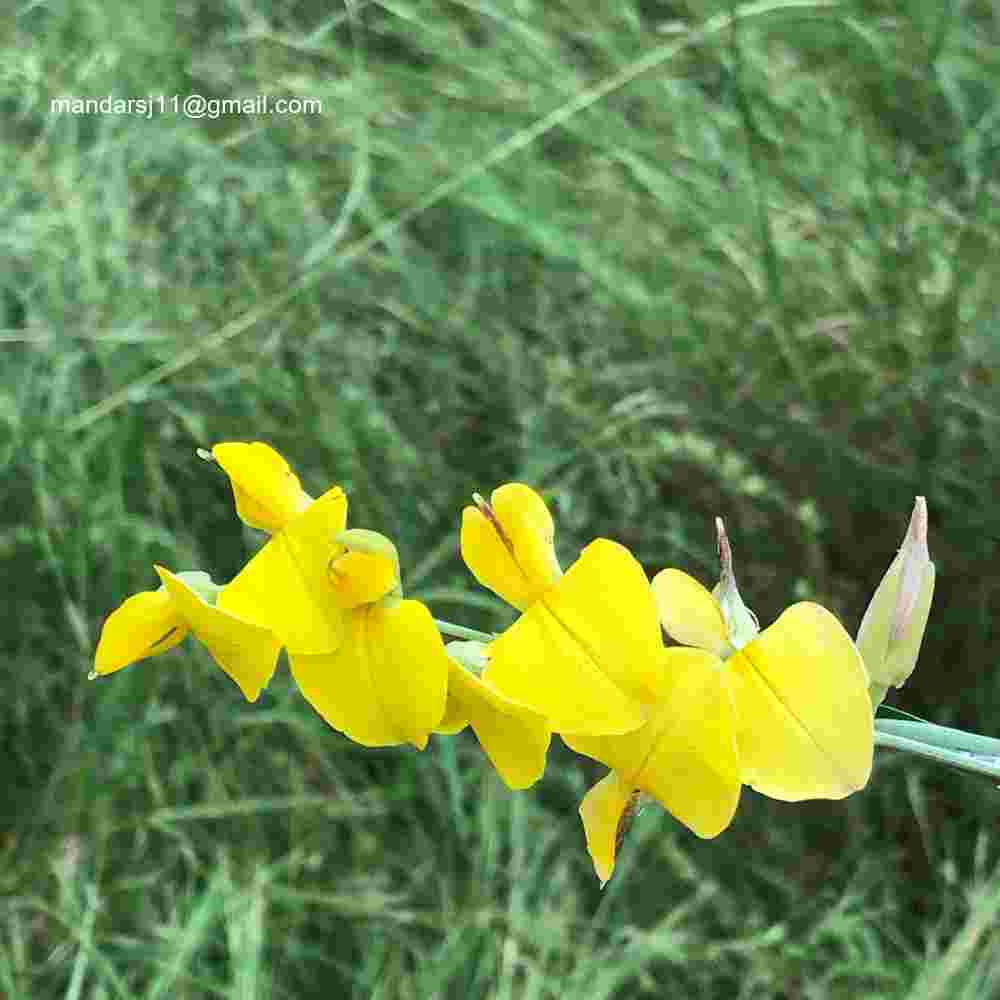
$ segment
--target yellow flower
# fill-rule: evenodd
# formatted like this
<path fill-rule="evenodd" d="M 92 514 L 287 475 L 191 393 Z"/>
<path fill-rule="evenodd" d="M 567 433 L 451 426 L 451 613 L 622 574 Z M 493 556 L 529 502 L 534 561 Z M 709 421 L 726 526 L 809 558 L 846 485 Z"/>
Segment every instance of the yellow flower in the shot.
<path fill-rule="evenodd" d="M 580 807 L 589 850 L 602 885 L 610 878 L 625 822 L 637 791 L 649 794 L 700 837 L 712 838 L 727 828 L 736 812 L 741 790 L 741 771 L 737 747 L 735 709 L 725 668 L 717 656 L 705 651 L 675 647 L 661 650 L 658 682 L 646 724 L 631 733 L 613 736 L 563 735 L 570 748 L 607 764 L 613 771 L 588 792 Z"/>
<path fill-rule="evenodd" d="M 882 702 L 889 686 L 902 687 L 915 667 L 929 615 L 935 580 L 935 566 L 930 557 L 927 542 L 927 507 L 924 497 L 917 497 L 906 536 L 900 549 L 879 585 L 862 619 L 856 642 L 870 676 L 870 696 L 874 708 Z"/>
<path fill-rule="evenodd" d="M 389 540 L 373 532 L 354 529 L 338 533 L 325 584 L 315 597 L 338 610 L 342 620 L 342 642 L 328 652 L 302 652 L 288 646 L 292 673 L 302 693 L 329 724 L 365 746 L 383 746 L 409 742 L 423 750 L 431 733 L 440 723 L 445 710 L 450 661 L 430 611 L 418 601 L 402 599 L 395 548 Z"/>
<path fill-rule="evenodd" d="M 863 664 L 847 633 L 828 610 L 806 602 L 789 608 L 771 627 L 761 631 L 754 615 L 744 606 L 733 573 L 728 539 L 721 521 L 717 521 L 723 577 L 713 593 L 680 570 L 666 569 L 654 577 L 652 589 L 664 628 L 677 640 L 695 648 L 662 649 L 658 682 L 647 706 L 649 721 L 637 731 L 615 736 L 564 735 L 571 748 L 608 764 L 613 770 L 587 793 L 580 807 L 589 850 L 602 885 L 611 877 L 617 852 L 640 793 L 652 796 L 700 837 L 714 837 L 729 825 L 737 808 L 742 782 L 779 799 L 841 798 L 865 785 L 871 772 L 873 731 Z"/>
<path fill-rule="evenodd" d="M 488 647 L 489 664 L 482 678 L 508 697 L 548 717 L 555 732 L 609 734 L 633 731 L 645 721 L 644 703 L 655 684 L 661 641 L 655 606 L 643 568 L 622 545 L 602 538 L 591 543 L 565 575 L 561 575 L 552 544 L 551 518 L 541 498 L 525 485 L 511 483 L 495 491 L 490 505 L 478 498 L 479 510 L 465 509 L 460 545 L 465 562 L 476 578 L 523 611 L 521 617 Z"/>
<path fill-rule="evenodd" d="M 663 626 L 675 640 L 707 650 L 725 669 L 736 711 L 738 753 L 743 782 L 771 797 L 788 801 L 819 798 L 840 799 L 864 787 L 870 777 L 873 753 L 873 727 L 867 672 L 856 646 L 834 615 L 816 603 L 802 602 L 787 608 L 772 625 L 758 633 L 756 622 L 739 598 L 724 530 L 718 520 L 724 573 L 716 596 L 684 573 L 670 569 L 658 573 L 651 584 Z"/>
<path fill-rule="evenodd" d="M 380 746 L 410 742 L 422 748 L 444 712 L 449 663 L 441 637 L 428 610 L 419 602 L 400 599 L 398 559 L 393 544 L 378 534 L 358 529 L 346 530 L 347 497 L 335 486 L 282 526 L 220 595 L 220 606 L 273 629 L 287 647 L 292 674 L 304 696 L 328 723 L 363 745 Z"/>
<path fill-rule="evenodd" d="M 348 504 L 345 494 L 339 487 L 332 487 L 274 534 L 224 590 L 219 599 L 220 607 L 248 620 L 259 622 L 279 636 L 291 653 L 325 653 L 337 649 L 346 637 L 343 612 L 331 598 L 328 569 L 336 538 L 346 527 Z"/>
<path fill-rule="evenodd" d="M 138 660 L 168 650 L 192 633 L 205 644 L 220 667 L 238 684 L 248 701 L 255 701 L 274 672 L 281 644 L 272 632 L 263 626 L 231 613 L 210 602 L 226 591 L 212 583 L 207 573 L 189 572 L 176 575 L 159 566 L 155 566 L 163 585 L 158 590 L 139 593 L 129 598 L 105 620 L 96 654 L 93 676 L 109 674 Z"/>
<path fill-rule="evenodd" d="M 524 789 L 535 783 L 543 774 L 551 733 L 548 720 L 537 712 L 508 698 L 477 674 L 486 665 L 486 658 L 483 644 L 476 642 L 451 642 L 445 647 L 451 659 L 445 715 L 434 731 L 452 735 L 470 726 L 502 779 L 511 789 Z"/>
<path fill-rule="evenodd" d="M 313 501 L 303 490 L 300 481 L 280 454 L 263 442 L 227 442 L 215 445 L 209 454 L 223 469 L 230 478 L 238 516 L 249 526 L 271 533 L 278 532 Z"/>

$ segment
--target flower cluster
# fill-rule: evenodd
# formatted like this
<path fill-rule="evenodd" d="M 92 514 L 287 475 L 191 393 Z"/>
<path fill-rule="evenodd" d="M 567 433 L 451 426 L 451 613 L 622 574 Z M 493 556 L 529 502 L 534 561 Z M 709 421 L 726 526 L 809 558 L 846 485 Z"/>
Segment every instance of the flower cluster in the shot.
<path fill-rule="evenodd" d="M 611 771 L 587 793 L 580 807 L 588 847 L 602 885 L 611 876 L 623 833 L 640 800 L 651 796 L 700 837 L 715 837 L 733 820 L 743 784 L 781 800 L 841 799 L 868 783 L 873 757 L 873 710 L 889 685 L 902 683 L 915 663 L 933 587 L 933 565 L 926 556 L 926 509 L 919 500 L 911 535 L 877 592 L 855 643 L 834 615 L 814 602 L 795 603 L 762 630 L 738 591 L 725 526 L 717 520 L 722 573 L 713 591 L 677 569 L 663 569 L 650 580 L 634 556 L 615 540 L 593 540 L 564 573 L 555 554 L 553 519 L 541 496 L 524 484 L 508 483 L 463 510 L 460 540 L 462 557 L 475 578 L 521 613 L 512 626 L 487 641 L 445 642 L 442 633 L 464 632 L 436 621 L 422 602 L 404 598 L 397 550 L 390 540 L 375 532 L 347 526 L 348 499 L 338 486 L 313 500 L 284 459 L 265 443 L 222 443 L 201 455 L 217 463 L 231 480 L 237 515 L 271 537 L 230 583 L 217 586 L 205 572 L 174 573 L 156 565 L 161 587 L 129 598 L 104 622 L 93 677 L 172 648 L 191 632 L 252 702 L 269 681 L 283 647 L 299 691 L 330 725 L 366 747 L 409 743 L 422 750 L 432 733 L 454 734 L 470 726 L 503 781 L 512 789 L 525 789 L 541 777 L 553 731 L 575 751 L 606 764 Z"/>

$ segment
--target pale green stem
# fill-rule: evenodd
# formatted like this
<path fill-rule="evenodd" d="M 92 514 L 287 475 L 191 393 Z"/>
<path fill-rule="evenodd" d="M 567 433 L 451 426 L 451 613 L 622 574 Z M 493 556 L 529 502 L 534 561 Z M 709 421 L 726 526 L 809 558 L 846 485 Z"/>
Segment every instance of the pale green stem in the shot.
<path fill-rule="evenodd" d="M 444 621 L 438 619 L 434 619 L 434 623 L 443 634 L 451 636 L 455 638 L 477 641 L 488 643 L 493 641 L 496 637 L 496 635 L 469 628 Z"/>
<path fill-rule="evenodd" d="M 914 754 L 954 768 L 1000 779 L 1000 742 L 992 738 L 929 723 L 905 722 L 898 720 L 880 719 L 876 721 L 875 745 Z"/>
<path fill-rule="evenodd" d="M 877 732 L 899 736 L 947 750 L 959 750 L 987 756 L 1000 756 L 1000 739 L 919 720 L 903 720 L 882 717 L 875 720 L 875 728 Z"/>

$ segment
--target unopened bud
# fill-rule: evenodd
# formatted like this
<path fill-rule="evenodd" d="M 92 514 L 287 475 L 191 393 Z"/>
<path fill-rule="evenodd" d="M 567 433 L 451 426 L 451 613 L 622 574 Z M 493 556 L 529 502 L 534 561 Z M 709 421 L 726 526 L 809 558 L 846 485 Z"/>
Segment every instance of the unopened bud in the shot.
<path fill-rule="evenodd" d="M 716 523 L 721 570 L 720 580 L 712 592 L 719 604 L 726 624 L 729 643 L 737 650 L 742 648 L 754 639 L 760 631 L 757 618 L 745 605 L 739 592 L 734 573 L 731 548 L 723 520 L 717 516 Z"/>
<path fill-rule="evenodd" d="M 869 674 L 871 696 L 874 708 L 881 703 L 889 686 L 902 687 L 914 669 L 928 618 L 934 589 L 935 567 L 930 558 L 927 542 L 927 505 L 924 497 L 917 497 L 907 533 L 901 547 L 875 592 L 862 619 L 856 642 Z"/>

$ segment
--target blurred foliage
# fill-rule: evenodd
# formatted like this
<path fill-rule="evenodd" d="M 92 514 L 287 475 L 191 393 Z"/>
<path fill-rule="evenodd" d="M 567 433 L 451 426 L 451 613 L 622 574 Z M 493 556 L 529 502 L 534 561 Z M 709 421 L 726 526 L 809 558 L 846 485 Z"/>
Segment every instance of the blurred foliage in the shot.
<path fill-rule="evenodd" d="M 459 513 L 471 494 L 515 478 L 542 488 L 556 512 L 564 564 L 598 534 L 625 542 L 650 571 L 679 564 L 709 582 L 716 571 L 712 517 L 726 517 L 743 593 L 765 623 L 795 598 L 827 603 L 852 631 L 903 535 L 914 495 L 927 496 L 939 583 L 920 666 L 895 703 L 938 722 L 1000 733 L 998 418 L 1000 24 L 991 3 L 927 0 L 776 8 L 698 33 L 731 5 L 637 0 L 581 6 L 567 2 L 239 3 L 72 3 L 22 3 L 15 27 L 0 36 L 0 350 L 0 587 L 7 598 L 0 733 L 6 775 L 0 803 L 0 993 L 10 997 L 642 997 L 984 997 L 998 995 L 996 791 L 976 780 L 882 754 L 870 789 L 846 802 L 788 806 L 746 793 L 736 824 L 718 840 L 702 843 L 661 813 L 639 818 L 609 889 L 599 894 L 574 810 L 599 769 L 554 746 L 544 781 L 516 797 L 500 787 L 469 736 L 435 740 L 427 753 L 362 750 L 324 727 L 281 673 L 256 706 L 248 706 L 202 651 L 187 648 L 95 684 L 84 682 L 102 618 L 129 593 L 152 586 L 151 562 L 233 576 L 260 540 L 236 522 L 225 481 L 193 449 L 225 439 L 265 439 L 287 455 L 314 494 L 336 480 L 351 493 L 352 521 L 397 539 L 408 590 L 457 622 L 499 629 L 511 613 L 473 585 L 456 554 Z M 322 114 L 205 117 L 52 114 L 53 97 L 318 97 Z M 584 94 L 659 50 L 654 67 L 606 93 Z"/>

